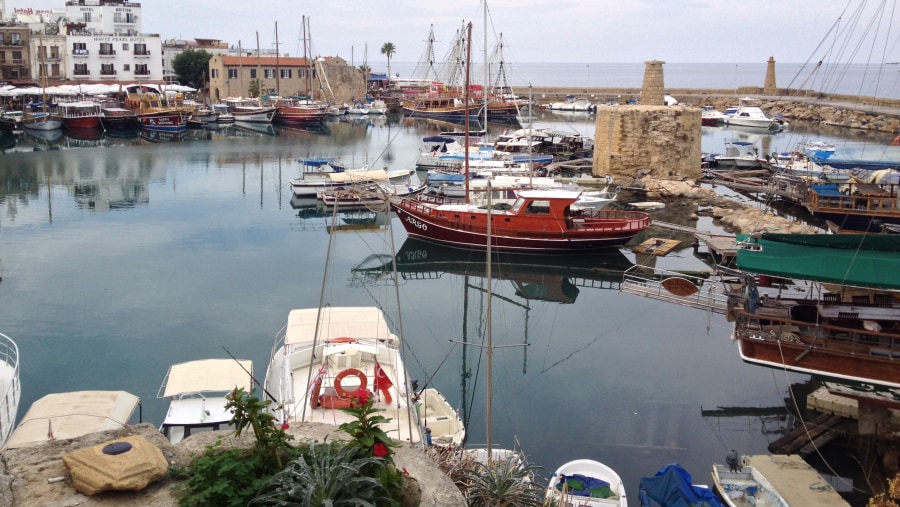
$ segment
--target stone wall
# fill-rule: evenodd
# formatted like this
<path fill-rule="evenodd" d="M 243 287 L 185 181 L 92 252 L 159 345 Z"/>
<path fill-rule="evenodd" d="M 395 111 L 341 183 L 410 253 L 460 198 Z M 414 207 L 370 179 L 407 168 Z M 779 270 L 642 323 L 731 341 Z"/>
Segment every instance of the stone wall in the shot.
<path fill-rule="evenodd" d="M 663 178 L 674 176 L 691 179 L 701 178 L 701 129 L 700 110 L 695 108 L 677 108 L 662 106 L 613 106 L 598 108 L 596 116 L 593 175 L 599 177 L 610 175 L 628 180 L 645 176 Z"/>

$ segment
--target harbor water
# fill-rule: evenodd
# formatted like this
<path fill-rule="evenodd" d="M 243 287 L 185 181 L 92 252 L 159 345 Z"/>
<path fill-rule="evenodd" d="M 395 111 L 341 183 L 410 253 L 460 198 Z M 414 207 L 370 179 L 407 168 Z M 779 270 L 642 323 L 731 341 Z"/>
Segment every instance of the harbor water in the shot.
<path fill-rule="evenodd" d="M 678 269 L 705 269 L 686 239 L 665 258 L 641 259 L 627 249 L 579 259 L 580 272 L 561 271 L 558 260 L 497 260 L 491 280 L 484 278 L 484 253 L 461 252 L 408 242 L 401 225 L 377 210 L 338 213 L 293 199 L 289 180 L 299 175 L 298 158 L 339 157 L 348 164 L 411 169 L 421 138 L 447 128 L 422 121 L 375 117 L 356 121 L 332 121 L 316 131 L 270 128 L 259 132 L 235 127 L 192 131 L 171 140 L 115 137 L 39 139 L 20 133 L 0 147 L 0 331 L 16 340 L 21 354 L 22 416 L 33 401 L 49 393 L 83 390 L 125 390 L 142 398 L 142 420 L 159 425 L 168 404 L 156 394 L 169 365 L 194 359 L 234 357 L 253 360 L 255 376 L 262 380 L 275 337 L 292 309 L 328 305 L 382 307 L 404 339 L 407 365 L 421 388 L 437 387 L 466 418 L 469 445 L 485 444 L 485 386 L 486 288 L 491 283 L 493 360 L 493 446 L 520 446 L 547 475 L 564 462 L 585 457 L 605 462 L 622 476 L 633 502 L 637 502 L 638 480 L 670 462 L 680 462 L 702 483 L 708 483 L 711 466 L 733 448 L 744 454 L 759 454 L 789 426 L 787 415 L 766 409 L 784 407 L 789 386 L 804 377 L 742 363 L 725 316 L 666 304 L 617 291 L 622 269 L 639 262 Z M 724 129 L 704 130 L 703 150 L 719 153 L 727 140 L 755 135 L 765 152 L 791 149 L 802 139 L 863 142 L 841 133 L 798 129 L 767 135 Z M 543 111 L 535 125 L 593 135 L 592 117 L 562 116 Z M 391 274 L 374 268 L 372 260 L 402 252 L 398 287 Z M 676 221 L 690 214 L 682 210 L 661 220 Z M 697 228 L 716 228 L 710 219 L 700 218 Z M 669 237 L 670 231 L 650 229 L 656 237 Z M 507 127 L 489 125 L 494 135 Z"/>

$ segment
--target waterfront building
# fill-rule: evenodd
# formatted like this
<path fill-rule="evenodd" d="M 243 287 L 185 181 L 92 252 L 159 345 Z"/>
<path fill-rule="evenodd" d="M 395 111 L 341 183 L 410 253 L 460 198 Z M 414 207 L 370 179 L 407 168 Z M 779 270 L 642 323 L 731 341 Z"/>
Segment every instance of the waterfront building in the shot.
<path fill-rule="evenodd" d="M 0 81 L 6 84 L 31 84 L 31 63 L 30 32 L 27 26 L 4 23 L 0 28 Z"/>
<path fill-rule="evenodd" d="M 74 0 L 66 2 L 66 16 L 69 21 L 66 25 L 67 45 L 71 79 L 91 81 L 132 81 L 143 80 L 158 81 L 162 79 L 162 42 L 159 34 L 142 33 L 141 4 L 122 0 Z"/>
<path fill-rule="evenodd" d="M 232 50 L 227 43 L 217 39 L 168 39 L 163 41 L 161 50 L 162 52 L 163 78 L 165 82 L 177 82 L 177 75 L 172 65 L 173 59 L 183 52 L 189 50 L 202 50 L 213 55 L 228 55 Z"/>
<path fill-rule="evenodd" d="M 361 71 L 352 67 L 341 57 L 321 57 L 313 61 L 305 57 L 276 56 L 262 55 L 255 52 L 245 52 L 237 55 L 215 55 L 209 61 L 210 82 L 209 86 L 211 98 L 218 101 L 228 97 L 248 96 L 249 83 L 256 78 L 260 80 L 260 94 L 265 95 L 279 95 L 283 97 L 302 95 L 335 103 L 349 102 L 354 98 L 365 97 L 365 79 Z M 348 87 L 340 83 L 352 83 Z"/>

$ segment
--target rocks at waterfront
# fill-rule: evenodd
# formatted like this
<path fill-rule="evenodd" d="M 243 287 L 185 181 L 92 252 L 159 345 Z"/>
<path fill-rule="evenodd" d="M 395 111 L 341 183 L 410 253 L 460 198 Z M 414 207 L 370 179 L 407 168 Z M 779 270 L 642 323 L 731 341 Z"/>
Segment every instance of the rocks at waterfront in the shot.
<path fill-rule="evenodd" d="M 73 485 L 71 476 L 63 461 L 64 456 L 111 441 L 137 436 L 141 437 L 160 450 L 169 465 L 186 467 L 208 447 L 221 438 L 223 447 L 248 448 L 253 445 L 253 437 L 245 435 L 236 439 L 230 431 L 204 432 L 193 435 L 177 445 L 173 445 L 149 422 L 122 429 L 96 433 L 73 439 L 56 441 L 20 449 L 9 449 L 0 453 L 0 506 L 33 507 L 104 506 L 172 507 L 178 505 L 171 489 L 180 482 L 168 476 L 151 483 L 141 491 L 109 491 L 90 496 L 80 493 Z M 465 502 L 459 490 L 431 459 L 418 448 L 402 446 L 395 450 L 394 460 L 398 468 L 405 468 L 421 487 L 422 494 L 421 505 L 463 507 Z M 309 440 L 322 441 L 346 438 L 346 434 L 333 426 L 309 423 L 292 427 L 288 432 L 298 441 Z"/>

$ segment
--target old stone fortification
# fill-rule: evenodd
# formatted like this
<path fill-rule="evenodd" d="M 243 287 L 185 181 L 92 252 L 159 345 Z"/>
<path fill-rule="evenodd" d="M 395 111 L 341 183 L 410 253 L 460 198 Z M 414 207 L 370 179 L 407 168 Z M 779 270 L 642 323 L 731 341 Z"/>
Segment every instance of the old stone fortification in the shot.
<path fill-rule="evenodd" d="M 616 179 L 633 178 L 643 175 L 662 177 L 676 175 L 693 179 L 701 177 L 701 144 L 700 111 L 696 108 L 676 108 L 664 106 L 641 106 L 600 107 L 596 116 L 593 174 L 597 176 L 613 175 Z"/>
<path fill-rule="evenodd" d="M 186 467 L 209 446 L 221 437 L 223 447 L 248 448 L 254 444 L 251 436 L 234 437 L 232 432 L 204 432 L 193 435 L 177 445 L 173 445 L 149 422 L 122 429 L 96 433 L 73 439 L 54 441 L 30 447 L 4 450 L 0 455 L 0 506 L 33 507 L 108 506 L 173 507 L 177 505 L 171 489 L 180 482 L 168 477 L 152 483 L 141 491 L 109 491 L 90 496 L 82 494 L 73 487 L 71 474 L 63 462 L 63 457 L 86 448 L 132 436 L 141 436 L 160 450 L 169 464 Z M 394 457 L 397 466 L 405 468 L 421 487 L 422 493 L 421 505 L 462 507 L 466 505 L 462 495 L 453 483 L 420 448 L 399 447 Z M 303 424 L 287 430 L 298 441 L 329 441 L 345 438 L 346 434 L 333 426 L 318 424 Z"/>

